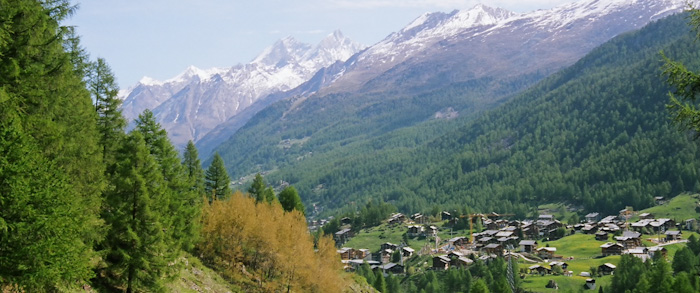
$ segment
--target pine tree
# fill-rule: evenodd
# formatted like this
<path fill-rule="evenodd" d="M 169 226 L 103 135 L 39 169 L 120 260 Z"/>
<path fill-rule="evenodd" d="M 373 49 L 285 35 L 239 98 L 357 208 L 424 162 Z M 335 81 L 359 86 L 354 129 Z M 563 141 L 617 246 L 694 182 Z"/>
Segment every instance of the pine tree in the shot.
<path fill-rule="evenodd" d="M 400 284 L 398 278 L 391 274 L 390 273 L 386 279 L 387 287 L 387 292 L 392 293 L 397 293 L 401 292 Z M 457 291 L 452 291 L 455 292 Z"/>
<path fill-rule="evenodd" d="M 656 292 L 660 293 L 673 292 L 671 288 L 673 284 L 672 270 L 665 258 L 661 257 L 656 261 L 655 261 L 651 269 L 648 273 L 650 280 L 650 292 Z"/>
<path fill-rule="evenodd" d="M 300 211 L 303 215 L 305 212 L 305 208 L 296 190 L 293 186 L 289 186 L 280 192 L 279 196 L 279 200 L 284 210 L 288 212 L 294 210 Z"/>
<path fill-rule="evenodd" d="M 387 292 L 387 285 L 385 279 L 381 270 L 378 270 L 375 275 L 376 275 L 375 280 L 373 284 L 373 286 L 377 291 L 382 292 L 382 293 Z"/>
<path fill-rule="evenodd" d="M 90 260 L 94 255 L 90 248 L 101 236 L 98 214 L 101 204 L 100 195 L 105 186 L 104 171 L 97 127 L 97 117 L 88 92 L 84 87 L 82 66 L 71 50 L 79 47 L 79 40 L 69 35 L 70 29 L 59 24 L 76 10 L 67 0 L 45 1 L 20 0 L 16 1 L 0 0 L 0 92 L 0 131 L 3 151 L 0 156 L 0 189 L 0 233 L 5 234 L 0 237 L 0 286 L 11 286 L 28 292 L 39 291 L 69 290 L 84 283 L 90 275 Z"/>
<path fill-rule="evenodd" d="M 193 250 L 195 243 L 199 240 L 200 221 L 203 197 L 205 196 L 204 181 L 204 173 L 198 156 L 198 152 L 193 142 L 189 141 L 184 152 L 182 165 L 185 173 L 189 190 L 183 192 L 184 197 L 179 213 L 181 216 L 182 234 L 182 248 L 187 251 Z"/>
<path fill-rule="evenodd" d="M 190 224 L 196 221 L 201 208 L 200 201 L 201 197 L 190 187 L 188 177 L 177 152 L 167 136 L 167 132 L 156 121 L 154 114 L 149 110 L 145 110 L 136 120 L 136 126 L 134 130 L 142 134 L 150 153 L 156 161 L 163 178 L 167 185 L 166 193 L 161 202 L 169 207 L 169 216 L 162 221 L 167 224 L 167 237 L 175 249 L 181 247 L 187 250 L 192 249 L 197 237 L 197 226 Z"/>
<path fill-rule="evenodd" d="M 204 194 L 205 190 L 204 185 L 204 174 L 198 154 L 198 151 L 193 142 L 189 140 L 184 152 L 182 164 L 189 179 L 189 184 L 194 191 L 199 194 Z"/>
<path fill-rule="evenodd" d="M 260 173 L 257 173 L 250 188 L 249 187 L 248 191 L 251 197 L 255 198 L 257 203 L 263 202 L 265 199 L 266 183 L 265 185 L 264 179 Z"/>
<path fill-rule="evenodd" d="M 678 293 L 688 293 L 697 292 L 693 287 L 688 277 L 690 275 L 685 272 L 680 272 L 682 273 L 677 274 L 675 278 L 675 280 L 672 287 L 673 292 Z"/>
<path fill-rule="evenodd" d="M 0 288 L 13 288 L 18 291 L 33 292 L 52 291 L 56 288 L 71 289 L 86 283 L 92 276 L 92 259 L 95 255 L 89 243 L 85 241 L 85 236 L 92 227 L 81 222 L 85 217 L 79 207 L 82 203 L 80 198 L 74 196 L 69 187 L 69 177 L 54 163 L 42 156 L 32 138 L 23 134 L 15 114 L 10 113 L 3 102 L 8 97 L 0 88 L 0 160 Z"/>
<path fill-rule="evenodd" d="M 472 283 L 472 286 L 470 292 L 475 293 L 486 293 L 490 292 L 486 283 L 484 280 L 484 279 L 481 278 Z"/>
<path fill-rule="evenodd" d="M 207 196 L 211 196 L 210 200 L 215 199 L 221 199 L 226 197 L 231 194 L 230 183 L 230 179 L 226 170 L 224 164 L 223 160 L 218 153 L 215 153 L 213 160 L 206 172 L 205 179 L 205 189 Z"/>
<path fill-rule="evenodd" d="M 100 133 L 100 144 L 103 150 L 103 160 L 106 165 L 113 164 L 116 150 L 119 145 L 119 141 L 124 138 L 124 129 L 126 125 L 126 121 L 123 117 L 120 107 L 121 101 L 117 96 L 119 90 L 114 77 L 109 66 L 104 59 L 98 57 L 97 61 L 90 63 L 88 66 L 87 86 L 95 103 L 95 108 L 98 115 L 98 129 Z"/>
<path fill-rule="evenodd" d="M 113 178 L 114 190 L 107 193 L 106 206 L 103 217 L 110 227 L 105 244 L 105 263 L 101 275 L 105 278 L 98 280 L 108 288 L 124 288 L 128 292 L 161 290 L 162 286 L 161 281 L 166 274 L 168 263 L 168 238 L 164 230 L 169 223 L 166 215 L 170 212 L 168 205 L 162 203 L 168 195 L 167 187 L 155 158 L 151 155 L 140 132 L 134 130 L 126 139 L 117 156 L 117 164 Z"/>

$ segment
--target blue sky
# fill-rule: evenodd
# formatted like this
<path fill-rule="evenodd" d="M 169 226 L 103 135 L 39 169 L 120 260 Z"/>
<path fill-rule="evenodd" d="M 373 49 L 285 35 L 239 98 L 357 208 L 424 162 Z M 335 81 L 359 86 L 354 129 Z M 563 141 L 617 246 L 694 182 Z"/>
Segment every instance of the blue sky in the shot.
<path fill-rule="evenodd" d="M 265 48 L 279 39 L 290 36 L 307 43 L 315 44 L 325 36 L 338 29 L 350 38 L 366 45 L 372 45 L 391 33 L 400 29 L 425 12 L 448 11 L 456 9 L 468 9 L 479 3 L 518 12 L 525 12 L 541 9 L 547 9 L 574 0 L 344 0 L 256 0 L 252 1 L 232 0 L 83 0 L 78 2 L 79 10 L 66 24 L 76 26 L 83 45 L 93 58 L 100 57 L 105 58 L 112 68 L 121 87 L 125 88 L 134 85 L 143 75 L 162 80 L 173 77 L 192 65 L 204 69 L 214 67 L 228 67 L 241 63 L 247 63 Z"/>

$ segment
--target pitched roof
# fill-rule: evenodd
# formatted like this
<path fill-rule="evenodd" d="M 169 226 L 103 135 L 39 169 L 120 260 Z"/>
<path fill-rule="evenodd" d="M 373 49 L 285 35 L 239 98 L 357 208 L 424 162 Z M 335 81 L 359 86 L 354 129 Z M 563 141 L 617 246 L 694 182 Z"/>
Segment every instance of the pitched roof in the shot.
<path fill-rule="evenodd" d="M 620 244 L 618 243 L 614 243 L 608 242 L 600 246 L 602 248 L 609 248 L 613 246 L 615 246 L 624 247 Z"/>

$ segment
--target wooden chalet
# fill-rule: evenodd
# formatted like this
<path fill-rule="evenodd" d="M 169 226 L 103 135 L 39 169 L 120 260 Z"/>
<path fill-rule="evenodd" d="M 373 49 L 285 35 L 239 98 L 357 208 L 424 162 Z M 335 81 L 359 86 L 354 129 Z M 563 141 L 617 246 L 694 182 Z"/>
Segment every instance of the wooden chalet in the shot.
<path fill-rule="evenodd" d="M 537 274 L 542 275 L 551 274 L 552 270 L 543 266 L 539 265 L 533 265 L 527 268 L 529 269 L 530 274 Z"/>
<path fill-rule="evenodd" d="M 346 228 L 339 231 L 334 234 L 334 238 L 335 242 L 339 245 L 341 245 L 351 238 L 353 234 L 350 228 Z"/>
<path fill-rule="evenodd" d="M 419 225 L 412 225 L 408 226 L 407 236 L 410 237 L 414 237 L 423 236 L 425 233 L 425 229 L 423 226 Z"/>
<path fill-rule="evenodd" d="M 503 254 L 503 247 L 499 244 L 495 244 L 491 243 L 493 244 L 489 244 L 483 247 L 483 251 L 484 251 L 488 254 L 492 254 L 500 256 L 504 255 Z"/>
<path fill-rule="evenodd" d="M 606 263 L 599 266 L 598 267 L 598 272 L 602 275 L 612 275 L 616 268 L 616 266 L 610 263 Z"/>
<path fill-rule="evenodd" d="M 585 216 L 586 222 L 591 223 L 595 223 L 599 221 L 600 219 L 600 214 L 596 212 L 592 213 L 590 213 Z"/>
<path fill-rule="evenodd" d="M 385 250 L 388 249 L 392 250 L 392 251 L 397 249 L 398 247 L 398 245 L 388 242 L 381 244 L 381 250 Z"/>
<path fill-rule="evenodd" d="M 695 228 L 696 219 L 692 218 L 690 219 L 688 219 L 684 220 L 683 227 L 684 225 L 684 229 L 689 230 L 693 230 L 694 226 Z"/>
<path fill-rule="evenodd" d="M 441 219 L 444 220 L 448 220 L 452 219 L 452 214 L 447 211 L 443 211 L 441 214 Z"/>
<path fill-rule="evenodd" d="M 353 259 L 353 249 L 351 248 L 344 247 L 337 250 L 337 253 L 340 254 L 342 260 L 348 260 Z"/>
<path fill-rule="evenodd" d="M 445 255 L 440 255 L 442 256 L 434 256 L 433 259 L 433 263 L 432 268 L 435 270 L 445 270 L 449 269 L 451 259 Z"/>
<path fill-rule="evenodd" d="M 652 259 L 655 255 L 655 254 L 659 253 L 665 258 L 666 258 L 668 254 L 668 250 L 665 247 L 661 246 L 654 246 L 648 248 L 648 253 Z"/>
<path fill-rule="evenodd" d="M 519 242 L 520 252 L 524 252 L 531 253 L 536 250 L 537 244 L 538 244 L 536 240 L 522 240 Z"/>
<path fill-rule="evenodd" d="M 396 214 L 392 214 L 388 221 L 389 224 L 400 224 L 406 221 L 406 216 L 400 213 L 394 213 Z"/>
<path fill-rule="evenodd" d="M 377 269 L 379 269 L 383 271 L 384 272 L 389 272 L 393 274 L 403 274 L 405 269 L 402 265 L 390 262 L 383 265 L 377 267 Z"/>
<path fill-rule="evenodd" d="M 550 259 L 554 258 L 555 254 L 557 250 L 556 247 L 541 247 L 536 250 L 539 257 L 545 259 Z"/>
<path fill-rule="evenodd" d="M 591 225 L 587 224 L 581 229 L 582 233 L 587 234 L 595 234 L 598 230 L 598 226 L 596 225 Z"/>
<path fill-rule="evenodd" d="M 641 259 L 645 262 L 646 261 L 650 258 L 649 252 L 648 248 L 644 247 L 637 247 L 635 248 L 631 248 L 627 250 L 623 253 L 628 254 L 629 254 Z"/>
<path fill-rule="evenodd" d="M 649 213 L 643 213 L 639 214 L 640 221 L 641 220 L 650 219 L 654 219 L 655 216 L 653 214 Z"/>
<path fill-rule="evenodd" d="M 568 263 L 564 262 L 554 261 L 549 263 L 551 269 L 554 270 L 555 267 L 559 267 L 563 270 L 561 271 L 566 271 L 568 267 Z"/>
<path fill-rule="evenodd" d="M 417 224 L 421 224 L 425 223 L 425 221 L 426 217 L 423 215 L 419 213 L 418 213 L 411 215 L 411 219 Z"/>
<path fill-rule="evenodd" d="M 595 239 L 598 241 L 607 241 L 609 238 L 608 232 L 602 230 L 595 233 Z"/>
<path fill-rule="evenodd" d="M 412 248 L 406 246 L 402 248 L 402 256 L 405 257 L 412 257 L 415 252 L 416 251 Z"/>
<path fill-rule="evenodd" d="M 624 247 L 624 246 L 618 243 L 613 243 L 609 242 L 600 246 L 602 255 L 604 256 L 617 255 L 621 255 L 623 251 Z"/>
<path fill-rule="evenodd" d="M 682 238 L 682 232 L 678 230 L 669 230 L 669 231 L 664 232 L 666 241 L 672 241 L 681 240 Z"/>
<path fill-rule="evenodd" d="M 641 237 L 641 233 L 632 231 L 624 231 L 622 235 L 614 237 L 616 241 L 624 247 L 626 248 L 642 246 Z"/>
<path fill-rule="evenodd" d="M 457 236 L 459 237 L 455 237 L 448 240 L 449 241 L 447 242 L 456 247 L 458 246 L 460 247 L 465 245 L 468 244 L 468 240 L 467 238 L 462 236 Z"/>

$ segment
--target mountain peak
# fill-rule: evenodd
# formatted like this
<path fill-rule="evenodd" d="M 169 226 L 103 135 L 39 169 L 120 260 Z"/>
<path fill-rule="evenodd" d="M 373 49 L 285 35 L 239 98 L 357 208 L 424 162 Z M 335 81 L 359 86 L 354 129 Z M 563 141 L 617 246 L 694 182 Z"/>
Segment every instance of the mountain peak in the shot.
<path fill-rule="evenodd" d="M 446 28 L 453 28 L 457 29 L 488 25 L 492 25 L 518 14 L 501 8 L 495 8 L 487 6 L 483 4 L 479 4 L 468 10 L 463 10 L 455 13 L 445 25 Z"/>
<path fill-rule="evenodd" d="M 139 81 L 138 83 L 143 85 L 150 86 L 154 86 L 161 85 L 164 83 L 160 81 L 147 76 L 143 76 Z"/>
<path fill-rule="evenodd" d="M 257 63 L 269 66 L 281 67 L 297 59 L 310 49 L 310 45 L 298 41 L 292 37 L 288 36 L 275 42 L 273 45 L 267 48 L 250 63 Z"/>

